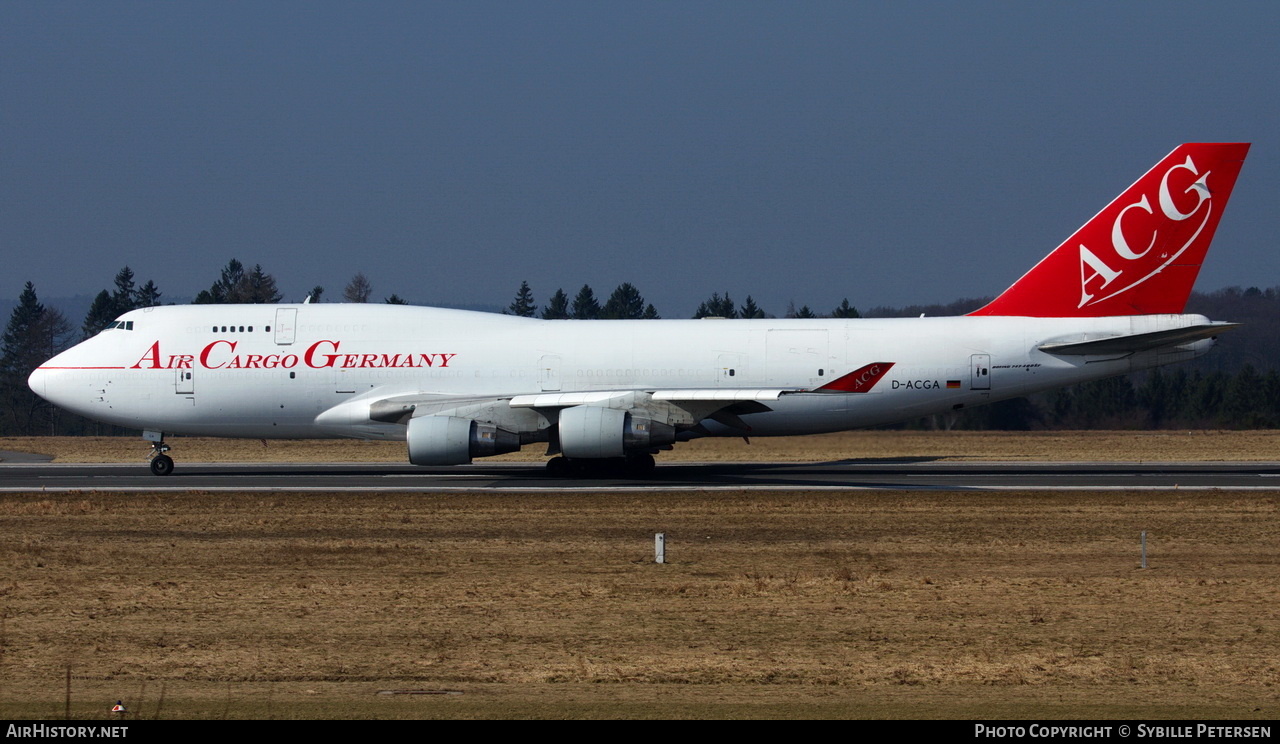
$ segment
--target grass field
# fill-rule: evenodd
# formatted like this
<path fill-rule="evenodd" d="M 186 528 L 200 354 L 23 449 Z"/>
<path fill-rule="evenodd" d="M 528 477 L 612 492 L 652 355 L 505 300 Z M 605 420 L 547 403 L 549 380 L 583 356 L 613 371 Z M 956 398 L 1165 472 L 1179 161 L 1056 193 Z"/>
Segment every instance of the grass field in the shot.
<path fill-rule="evenodd" d="M 117 698 L 141 718 L 458 717 L 1275 718 L 1280 711 L 1280 537 L 1275 496 L 1255 492 L 1083 493 L 728 493 L 379 495 L 375 494 L 0 495 L 0 718 L 62 718 L 69 666 L 73 717 L 105 719 Z M 670 564 L 652 563 L 655 532 L 667 533 Z M 1139 569 L 1139 531 L 1150 531 L 1150 569 Z M 391 689 L 461 694 L 379 696 Z"/>
<path fill-rule="evenodd" d="M 876 458 L 921 457 L 958 460 L 1100 461 L 1280 461 L 1280 431 L 1196 431 L 985 432 L 859 431 L 798 437 L 754 438 L 749 444 L 740 439 L 703 439 L 677 445 L 673 451 L 660 453 L 658 462 L 811 461 Z M 169 439 L 177 463 L 200 462 L 406 462 L 407 456 L 405 443 L 344 440 L 238 440 L 176 437 Z M 53 455 L 56 462 L 144 462 L 151 447 L 136 437 L 30 437 L 26 438 L 0 438 L 0 449 Z M 480 461 L 538 461 L 544 459 L 545 446 L 532 445 L 517 453 Z"/>

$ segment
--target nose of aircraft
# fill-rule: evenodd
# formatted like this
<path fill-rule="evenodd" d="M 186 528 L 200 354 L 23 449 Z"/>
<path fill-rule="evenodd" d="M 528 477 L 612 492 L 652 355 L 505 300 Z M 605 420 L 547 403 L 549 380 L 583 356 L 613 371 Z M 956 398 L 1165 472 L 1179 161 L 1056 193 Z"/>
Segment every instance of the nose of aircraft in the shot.
<path fill-rule="evenodd" d="M 38 368 L 32 372 L 28 379 L 28 384 L 32 391 L 42 398 L 47 398 L 47 382 L 48 372 L 42 369 Z"/>

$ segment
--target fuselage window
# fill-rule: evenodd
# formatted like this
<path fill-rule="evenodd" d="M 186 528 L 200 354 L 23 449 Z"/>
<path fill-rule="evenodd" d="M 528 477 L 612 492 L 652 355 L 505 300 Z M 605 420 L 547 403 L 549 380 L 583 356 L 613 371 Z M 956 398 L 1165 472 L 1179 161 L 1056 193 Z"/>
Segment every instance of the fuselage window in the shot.
<path fill-rule="evenodd" d="M 243 332 L 245 331 L 245 327 L 244 326 L 240 326 L 239 328 L 239 332 Z"/>
<path fill-rule="evenodd" d="M 249 326 L 248 328 L 248 332 L 253 332 L 253 326 Z"/>
<path fill-rule="evenodd" d="M 218 327 L 217 326 L 213 326 L 212 328 L 212 332 L 215 333 L 219 332 L 218 331 Z"/>
<path fill-rule="evenodd" d="M 222 326 L 220 331 L 224 333 L 227 332 L 227 328 L 226 326 Z"/>
<path fill-rule="evenodd" d="M 271 326 L 269 325 L 265 327 L 265 332 L 270 332 L 271 330 Z"/>

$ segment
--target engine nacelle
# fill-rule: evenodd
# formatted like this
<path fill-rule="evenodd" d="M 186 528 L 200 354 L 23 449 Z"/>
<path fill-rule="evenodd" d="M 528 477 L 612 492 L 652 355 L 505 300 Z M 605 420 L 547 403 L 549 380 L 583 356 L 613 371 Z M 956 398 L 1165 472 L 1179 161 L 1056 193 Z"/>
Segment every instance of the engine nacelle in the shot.
<path fill-rule="evenodd" d="M 592 406 L 576 406 L 560 411 L 558 427 L 561 452 L 568 458 L 608 458 L 623 457 L 629 450 L 645 450 L 675 442 L 675 429 L 668 424 L 635 416 L 625 410 Z"/>
<path fill-rule="evenodd" d="M 518 434 L 490 425 L 463 418 L 429 415 L 409 419 L 407 426 L 407 440 L 410 463 L 417 465 L 448 465 L 469 463 L 475 457 L 484 457 L 516 451 L 520 448 L 520 439 Z"/>

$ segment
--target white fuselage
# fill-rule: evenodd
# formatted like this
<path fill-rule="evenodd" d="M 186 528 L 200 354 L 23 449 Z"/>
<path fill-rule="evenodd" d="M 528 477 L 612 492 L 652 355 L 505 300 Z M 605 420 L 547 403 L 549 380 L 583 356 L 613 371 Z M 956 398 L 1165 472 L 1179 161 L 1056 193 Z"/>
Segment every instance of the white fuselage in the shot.
<path fill-rule="evenodd" d="M 299 305 L 202 305 L 147 308 L 126 313 L 119 324 L 51 359 L 30 377 L 35 392 L 67 410 L 115 425 L 177 434 L 265 438 L 343 437 L 404 439 L 406 426 L 392 417 L 370 418 L 370 406 L 396 397 L 439 398 L 441 411 L 469 399 L 490 417 L 517 396 L 629 391 L 642 398 L 653 391 L 691 391 L 777 389 L 789 392 L 740 417 L 752 436 L 816 433 L 877 425 L 981 404 L 1199 356 L 1214 343 L 1210 338 L 1156 351 L 1072 357 L 1041 352 L 1040 345 L 1175 329 L 1208 322 L 1199 315 L 1152 315 L 1094 318 L 960 317 L 880 319 L 549 321 L 444 309 L 393 305 L 307 304 Z M 869 392 L 806 393 L 874 361 L 894 365 Z M 550 422 L 526 412 L 497 422 L 518 431 L 546 427 Z M 744 431 L 708 418 L 689 436 L 742 435 Z"/>

